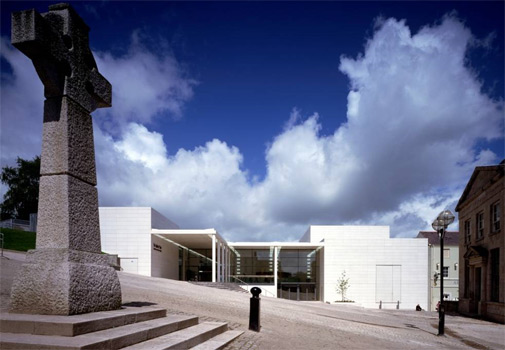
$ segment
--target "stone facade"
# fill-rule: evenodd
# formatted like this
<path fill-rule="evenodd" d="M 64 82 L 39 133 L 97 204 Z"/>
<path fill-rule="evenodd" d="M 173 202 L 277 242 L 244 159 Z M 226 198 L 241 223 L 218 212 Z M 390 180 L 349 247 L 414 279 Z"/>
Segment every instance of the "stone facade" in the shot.
<path fill-rule="evenodd" d="M 504 225 L 505 187 L 505 160 L 498 165 L 477 167 L 467 185 L 458 203 L 456 210 L 459 214 L 460 237 L 459 241 L 460 253 L 459 262 L 460 266 L 459 311 L 464 314 L 481 317 L 499 322 L 505 323 L 505 229 Z"/>

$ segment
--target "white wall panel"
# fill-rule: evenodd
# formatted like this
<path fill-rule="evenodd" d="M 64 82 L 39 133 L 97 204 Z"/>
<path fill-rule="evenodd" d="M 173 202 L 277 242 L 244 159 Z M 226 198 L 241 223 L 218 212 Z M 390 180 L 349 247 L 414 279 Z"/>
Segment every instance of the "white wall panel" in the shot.
<path fill-rule="evenodd" d="M 179 280 L 179 248 L 175 245 L 167 241 L 156 236 L 152 235 L 152 242 L 151 255 L 152 259 L 151 270 L 151 276 Z"/>
<path fill-rule="evenodd" d="M 152 267 L 152 250 L 151 231 L 152 227 L 169 229 L 178 228 L 177 225 L 166 218 L 158 212 L 149 207 L 99 207 L 102 250 L 107 253 L 116 254 L 121 258 L 133 258 L 137 259 L 137 273 L 144 275 L 150 276 L 153 269 L 159 275 L 175 276 L 172 263 L 163 261 L 163 259 L 156 259 L 157 266 Z M 166 248 L 167 253 L 171 250 Z"/>
<path fill-rule="evenodd" d="M 377 280 L 376 265 L 399 265 L 394 268 L 390 266 L 390 279 L 383 282 L 389 285 L 388 290 L 390 300 L 400 301 L 400 308 L 414 309 L 418 303 L 425 309 L 428 301 L 426 276 L 427 270 L 427 248 L 417 239 L 389 239 L 389 228 L 384 226 L 311 226 L 305 238 L 313 242 L 325 241 L 324 255 L 324 280 L 324 301 L 334 302 L 341 299 L 335 288 L 343 271 L 349 279 L 350 287 L 345 296 L 365 307 L 378 308 L 380 300 L 376 297 L 377 289 Z M 396 307 L 396 303 L 391 303 L 389 307 Z M 379 284 L 379 292 L 383 288 Z"/>
<path fill-rule="evenodd" d="M 145 207 L 99 207 L 102 250 L 107 253 L 116 254 L 121 258 L 137 259 L 137 273 L 150 276 L 150 252 L 151 208 Z"/>

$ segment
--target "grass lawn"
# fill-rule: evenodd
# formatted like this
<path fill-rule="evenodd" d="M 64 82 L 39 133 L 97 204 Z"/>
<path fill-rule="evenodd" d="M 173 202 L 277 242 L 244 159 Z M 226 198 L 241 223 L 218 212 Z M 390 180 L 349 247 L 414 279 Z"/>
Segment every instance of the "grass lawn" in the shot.
<path fill-rule="evenodd" d="M 3 248 L 6 249 L 21 251 L 27 251 L 31 249 L 35 249 L 36 236 L 35 232 L 30 232 L 19 230 L 4 228 L 0 228 L 0 231 L 3 235 L 4 241 Z"/>

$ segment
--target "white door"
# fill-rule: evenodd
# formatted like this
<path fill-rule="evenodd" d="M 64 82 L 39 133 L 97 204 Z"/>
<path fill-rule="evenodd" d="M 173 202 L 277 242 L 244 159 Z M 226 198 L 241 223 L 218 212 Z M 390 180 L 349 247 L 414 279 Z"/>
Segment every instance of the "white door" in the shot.
<path fill-rule="evenodd" d="M 120 258 L 120 265 L 122 269 L 122 271 L 126 272 L 138 274 L 138 258 Z"/>
<path fill-rule="evenodd" d="M 394 302 L 401 301 L 401 265 L 376 265 L 376 302 L 381 302 L 379 301 L 390 303 Z"/>

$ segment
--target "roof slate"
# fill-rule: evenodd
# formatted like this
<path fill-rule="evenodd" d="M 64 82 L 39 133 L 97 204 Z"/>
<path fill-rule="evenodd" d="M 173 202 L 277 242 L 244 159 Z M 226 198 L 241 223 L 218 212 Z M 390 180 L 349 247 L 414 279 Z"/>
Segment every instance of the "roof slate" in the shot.
<path fill-rule="evenodd" d="M 433 231 L 420 231 L 417 237 L 415 238 L 428 238 L 428 244 L 433 245 L 438 245 L 440 244 L 440 240 L 437 232 Z M 444 238 L 444 245 L 459 245 L 459 231 L 447 231 Z"/>

